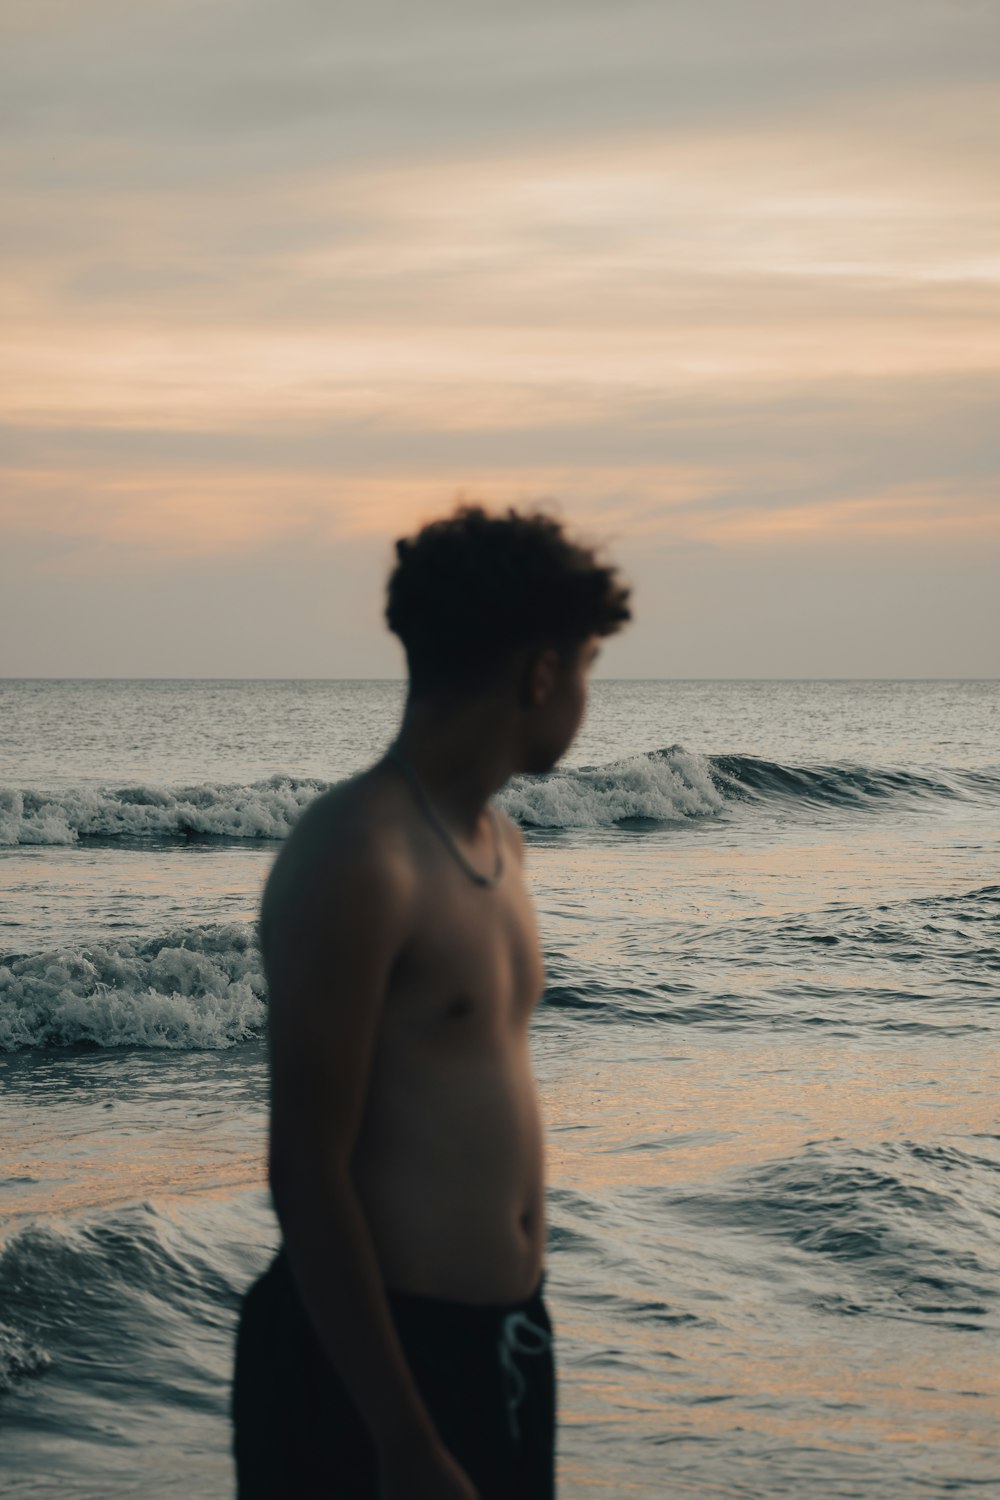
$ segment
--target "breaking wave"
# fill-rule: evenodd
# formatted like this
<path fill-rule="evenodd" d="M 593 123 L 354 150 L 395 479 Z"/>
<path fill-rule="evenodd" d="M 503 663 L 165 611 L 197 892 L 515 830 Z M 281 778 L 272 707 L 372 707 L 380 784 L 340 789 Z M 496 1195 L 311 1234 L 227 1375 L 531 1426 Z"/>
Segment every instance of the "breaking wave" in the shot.
<path fill-rule="evenodd" d="M 265 1021 L 264 978 L 253 926 L 233 923 L 208 926 L 144 941 L 111 938 L 80 948 L 25 955 L 0 954 L 0 1051 L 11 1052 L 27 1048 L 88 1044 L 101 1047 L 131 1046 L 180 1050 L 228 1047 L 259 1033 Z"/>
<path fill-rule="evenodd" d="M 842 764 L 797 767 L 742 755 L 703 756 L 675 745 L 594 768 L 562 769 L 541 777 L 516 777 L 497 800 L 521 825 L 550 828 L 585 828 L 646 822 L 667 823 L 723 814 L 735 804 L 777 804 L 829 809 L 874 808 L 889 800 L 910 802 L 943 799 L 1000 798 L 1000 772 L 964 770 L 930 773 Z"/>
<path fill-rule="evenodd" d="M 873 809 L 890 802 L 1000 798 L 1000 769 L 920 771 L 843 764 L 794 766 L 743 755 L 705 756 L 674 745 L 594 767 L 563 768 L 544 775 L 515 777 L 496 798 L 499 804 L 524 827 L 580 829 L 655 823 L 666 824 L 722 815 L 735 805 L 770 803 L 814 809 Z M 287 835 L 309 802 L 332 784 L 321 780 L 277 775 L 248 785 L 205 784 L 192 787 L 77 788 L 54 791 L 0 789 L 0 845 L 68 845 L 79 841 L 224 839 L 279 841 Z"/>
<path fill-rule="evenodd" d="M 712 760 L 678 746 L 631 757 L 602 766 L 559 770 L 537 777 L 517 777 L 499 794 L 498 803 L 519 823 L 527 827 L 576 828 L 611 826 L 636 821 L 667 823 L 721 814 L 726 800 L 713 778 Z"/>
<path fill-rule="evenodd" d="M 68 845 L 83 839 L 171 838 L 214 837 L 242 840 L 248 839 L 283 840 L 308 803 L 328 786 L 324 781 L 277 776 L 245 786 L 210 783 L 174 789 L 140 786 L 115 789 L 75 788 L 55 792 L 0 790 L 0 845 Z"/>

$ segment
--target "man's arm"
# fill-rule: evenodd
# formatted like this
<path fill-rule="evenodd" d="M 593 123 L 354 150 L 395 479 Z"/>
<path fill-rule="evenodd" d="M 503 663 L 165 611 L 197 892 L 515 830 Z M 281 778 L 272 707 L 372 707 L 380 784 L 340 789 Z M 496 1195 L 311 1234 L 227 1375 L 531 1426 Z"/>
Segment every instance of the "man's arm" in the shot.
<path fill-rule="evenodd" d="M 363 1113 L 377 1027 L 392 966 L 405 940 L 411 902 L 407 873 L 354 838 L 331 854 L 306 855 L 265 914 L 264 947 L 270 994 L 271 1110 L 269 1181 L 294 1278 L 321 1343 L 367 1425 L 380 1456 L 387 1492 L 473 1497 L 473 1488 L 444 1450 L 410 1372 L 392 1320 L 370 1232 L 350 1177 L 350 1158 Z M 430 1475 L 428 1487 L 401 1482 L 399 1475 Z"/>

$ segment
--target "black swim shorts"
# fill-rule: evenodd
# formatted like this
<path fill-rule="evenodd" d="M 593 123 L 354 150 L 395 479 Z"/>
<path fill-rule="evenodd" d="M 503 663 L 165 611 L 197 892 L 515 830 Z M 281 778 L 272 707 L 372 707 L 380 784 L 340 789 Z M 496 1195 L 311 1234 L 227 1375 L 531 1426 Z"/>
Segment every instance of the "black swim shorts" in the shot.
<path fill-rule="evenodd" d="M 544 1276 L 532 1297 L 514 1304 L 475 1305 L 388 1290 L 387 1299 L 404 1353 L 442 1441 L 475 1483 L 483 1500 L 553 1500 L 556 1387 L 552 1327 L 542 1295 Z M 301 1303 L 283 1249 L 243 1298 L 237 1341 L 231 1408 L 239 1500 L 377 1500 L 378 1468 L 373 1442 L 345 1387 L 326 1356 Z"/>

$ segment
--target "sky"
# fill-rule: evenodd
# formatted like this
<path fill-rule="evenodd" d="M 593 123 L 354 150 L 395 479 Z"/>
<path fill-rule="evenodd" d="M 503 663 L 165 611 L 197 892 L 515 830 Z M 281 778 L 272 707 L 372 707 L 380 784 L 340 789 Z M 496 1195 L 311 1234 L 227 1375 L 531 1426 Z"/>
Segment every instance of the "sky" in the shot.
<path fill-rule="evenodd" d="M 398 677 L 403 656 L 381 620 L 392 541 L 466 497 L 496 506 L 545 504 L 617 561 L 634 586 L 635 624 L 603 652 L 600 675 L 616 677 L 1000 677 L 1000 5 L 988 0 L 548 0 L 142 0 L 3 0 L 0 24 L 0 676 Z"/>

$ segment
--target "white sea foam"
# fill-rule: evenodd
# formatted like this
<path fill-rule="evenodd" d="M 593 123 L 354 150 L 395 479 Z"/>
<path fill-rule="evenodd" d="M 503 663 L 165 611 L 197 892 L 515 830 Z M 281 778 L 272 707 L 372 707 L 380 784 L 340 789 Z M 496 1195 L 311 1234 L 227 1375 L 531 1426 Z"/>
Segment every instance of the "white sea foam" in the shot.
<path fill-rule="evenodd" d="M 520 824 L 552 828 L 579 828 L 610 826 L 631 818 L 668 822 L 719 814 L 725 802 L 712 779 L 710 759 L 675 747 L 668 750 L 653 752 L 592 768 L 557 771 L 543 778 L 516 777 L 499 796 L 498 803 Z"/>
<path fill-rule="evenodd" d="M 143 786 L 120 789 L 77 788 L 54 792 L 0 790 L 0 844 L 71 844 L 82 838 L 216 836 L 237 839 L 283 839 L 309 802 L 329 785 L 321 781 L 277 776 L 246 786 L 211 784 L 170 790 Z M 724 802 L 712 781 L 710 760 L 675 747 L 588 769 L 561 770 L 542 778 L 518 777 L 500 794 L 499 803 L 518 821 L 528 826 L 563 827 L 606 826 L 628 818 L 668 821 L 718 813 Z"/>
<path fill-rule="evenodd" d="M 83 948 L 0 958 L 0 1051 L 86 1043 L 107 1047 L 134 1046 L 178 1049 L 227 1047 L 257 1032 L 265 1022 L 264 980 L 253 927 L 245 924 L 224 924 L 171 935 L 142 943 L 115 938 Z"/>
<path fill-rule="evenodd" d="M 278 776 L 245 786 L 208 783 L 193 787 L 170 789 L 140 786 L 117 789 L 72 788 L 55 792 L 0 790 L 0 845 L 72 844 L 82 837 L 167 837 L 181 835 L 205 835 L 244 839 L 284 839 L 307 804 L 328 786 L 328 782 Z"/>

